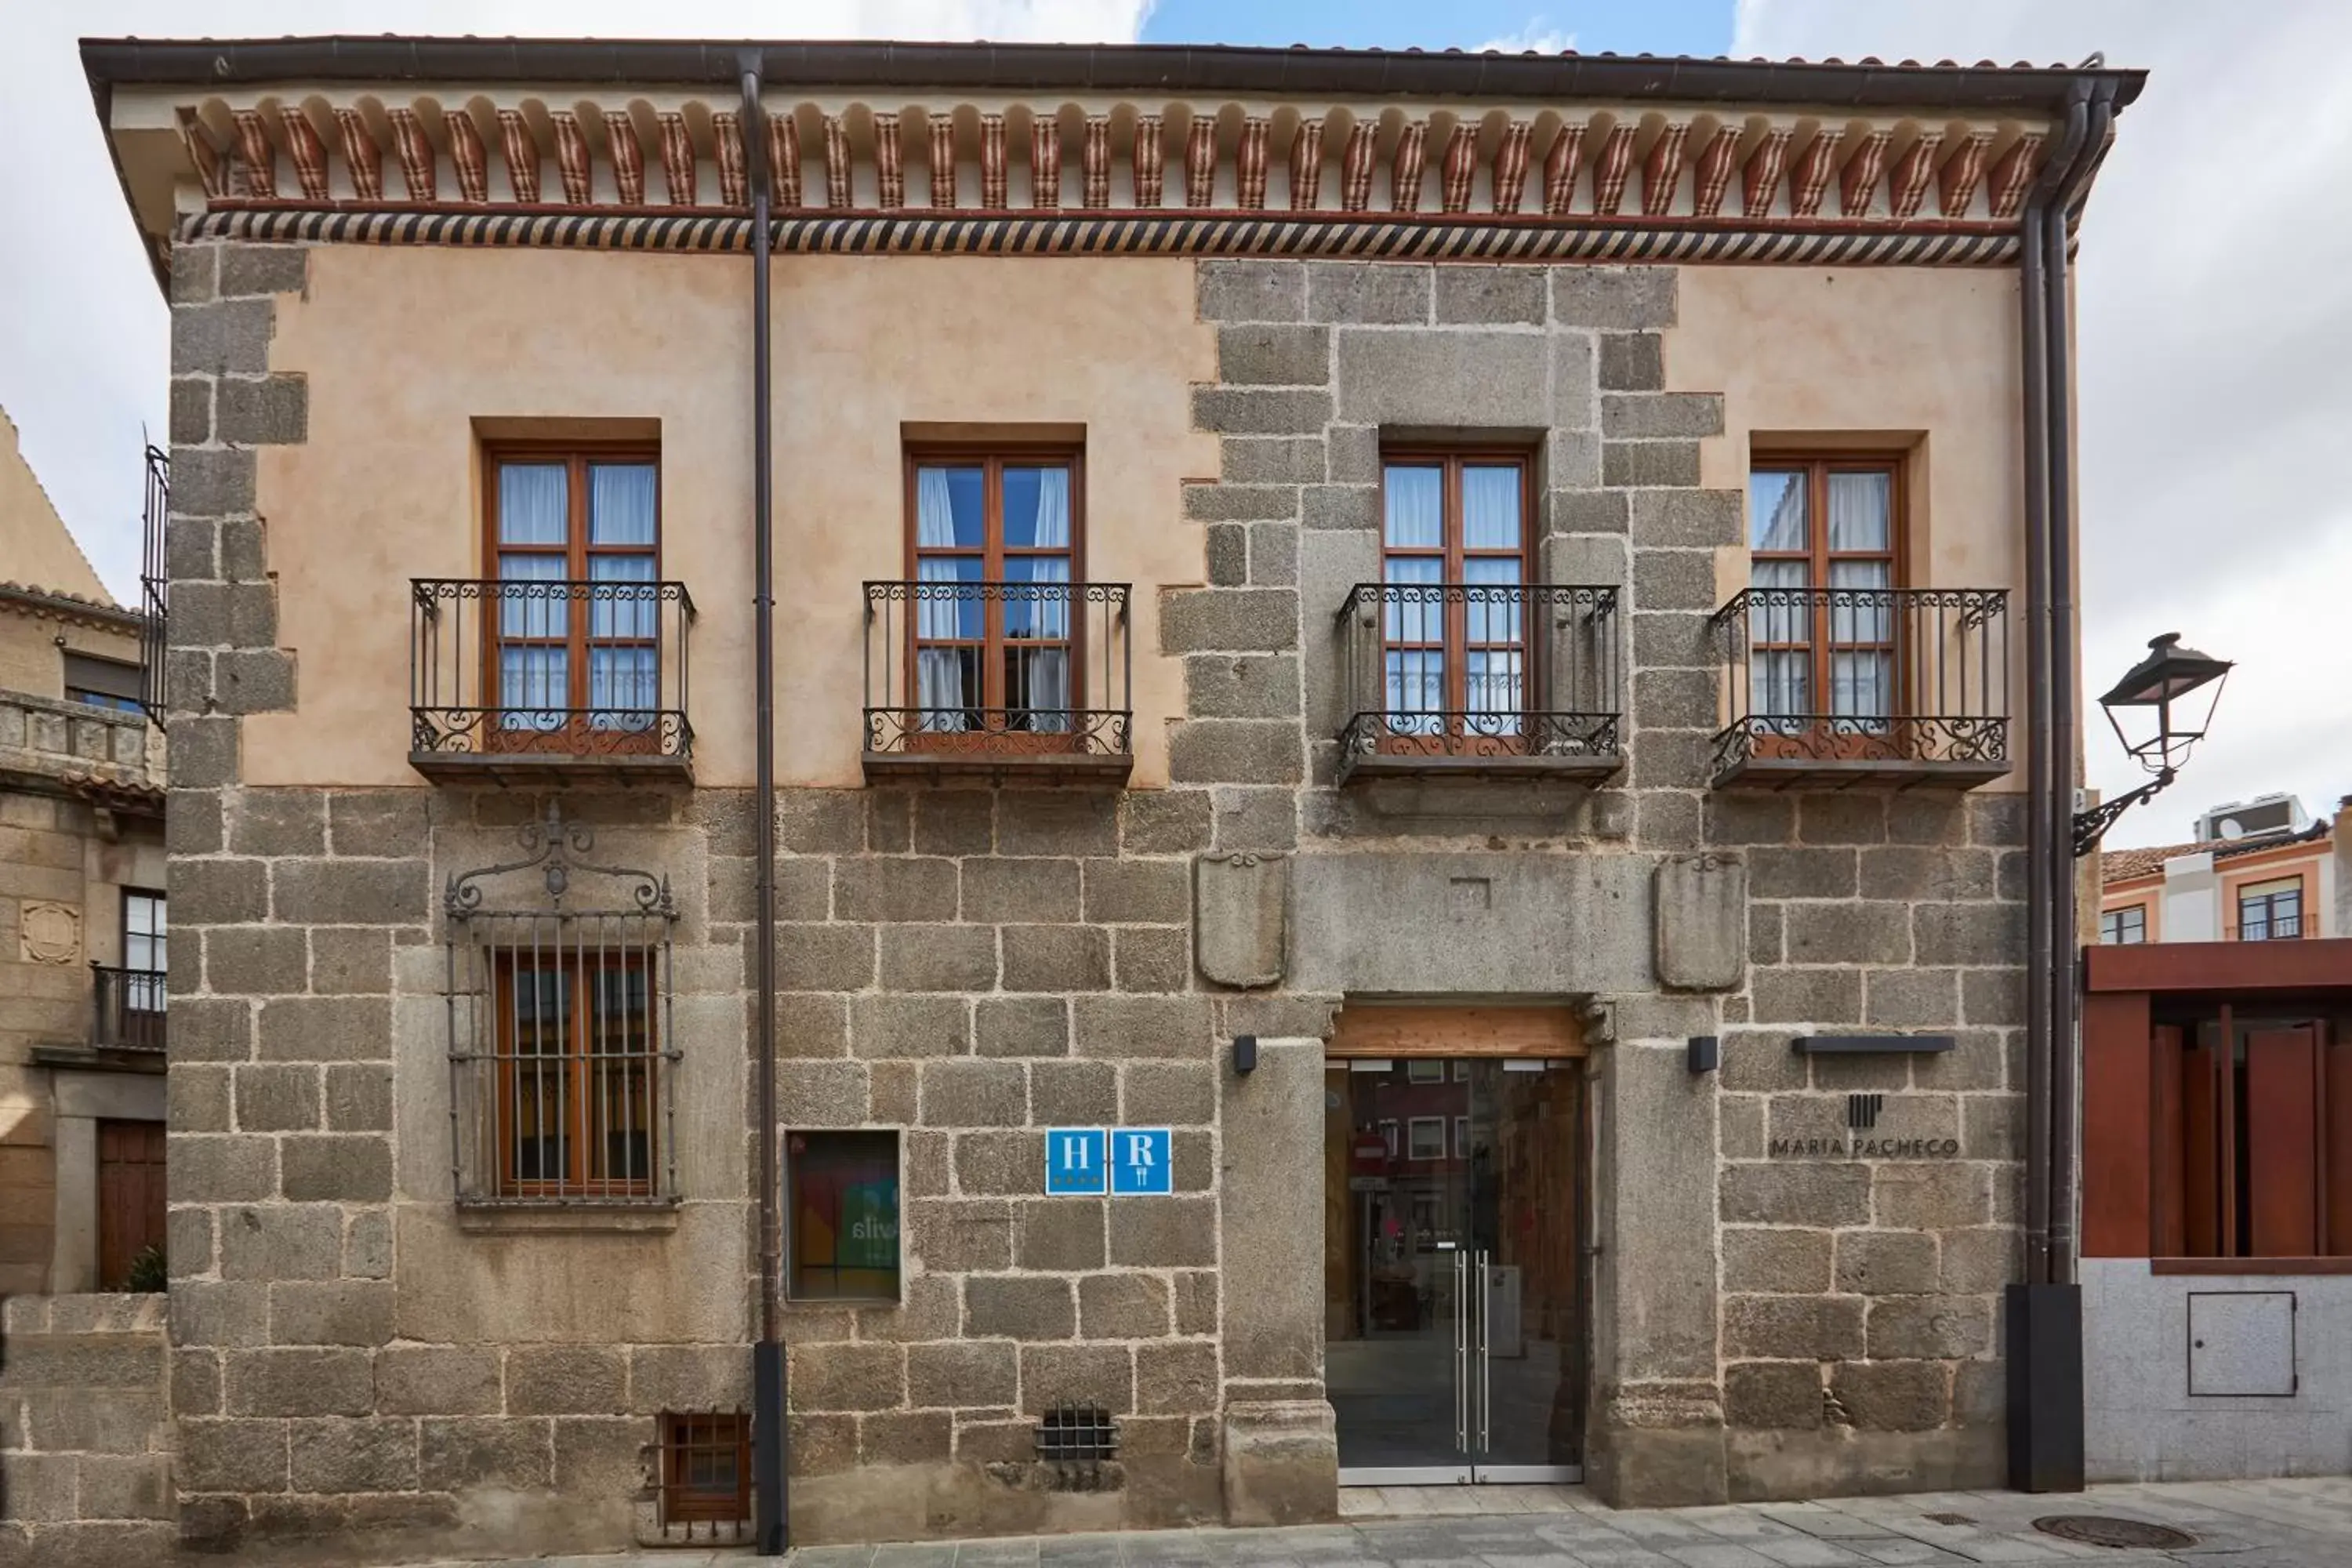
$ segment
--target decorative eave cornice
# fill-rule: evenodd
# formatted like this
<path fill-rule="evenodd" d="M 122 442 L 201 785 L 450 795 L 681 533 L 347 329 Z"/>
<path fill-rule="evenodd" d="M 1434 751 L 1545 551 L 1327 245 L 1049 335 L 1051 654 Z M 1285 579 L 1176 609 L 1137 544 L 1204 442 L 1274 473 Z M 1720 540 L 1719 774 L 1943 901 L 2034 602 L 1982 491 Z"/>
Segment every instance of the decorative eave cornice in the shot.
<path fill-rule="evenodd" d="M 1264 249 L 1263 219 L 1327 237 L 1344 216 L 1356 243 L 1393 245 L 1399 224 L 1456 234 L 1481 223 L 1532 221 L 1561 231 L 1546 242 L 1475 240 L 1468 254 L 1595 254 L 1590 231 L 1604 228 L 1627 254 L 1735 253 L 1742 259 L 1937 259 L 1979 264 L 2013 256 L 2019 205 L 2052 135 L 2058 90 L 2086 73 L 2015 68 L 1292 51 L 743 46 L 765 50 L 776 213 L 792 235 L 799 216 L 916 214 L 1004 220 L 1055 215 L 1194 220 L 1150 250 Z M 222 45 L 205 71 L 177 45 L 89 44 L 83 51 L 132 202 L 159 254 L 179 235 L 299 230 L 332 237 L 508 244 L 658 244 L 728 232 L 701 221 L 748 212 L 748 161 L 731 72 L 717 73 L 718 47 L 340 39 Z M 850 250 L 923 233 L 927 247 L 997 249 L 896 226 L 843 222 L 823 230 L 816 247 Z M 410 222 L 487 215 L 530 224 Z M 1574 89 L 1583 96 L 1516 96 L 1504 88 Z M 2123 101 L 2137 91 L 2137 72 L 2115 76 Z M 499 74 L 433 77 L 470 64 Z"/>
<path fill-rule="evenodd" d="M 787 249 L 919 248 L 1435 254 L 1543 258 L 1587 254 L 1989 264 L 2013 256 L 2016 201 L 2050 138 L 2045 125 L 1895 122 L 1630 110 L 1376 109 L 1328 106 L 959 103 L 950 108 L 809 100 L 771 106 L 771 137 L 786 159 L 777 204 Z M 448 98 L 264 100 L 251 108 L 212 97 L 171 106 L 194 201 L 179 231 L 400 242 L 728 248 L 748 199 L 739 115 L 699 100 L 491 100 L 478 93 L 458 108 Z M 1005 226 L 1055 213 L 1102 218 L 1036 246 Z M 857 222 L 858 216 L 920 213 L 958 218 L 951 227 Z M 795 219 L 813 211 L 843 220 L 815 227 Z M 551 160 L 561 173 L 560 191 L 539 176 Z M 492 224 L 409 220 L 476 217 L 520 220 Z M 383 164 L 400 171 L 399 189 L 384 189 Z M 1735 177 L 1744 199 L 1722 211 Z"/>

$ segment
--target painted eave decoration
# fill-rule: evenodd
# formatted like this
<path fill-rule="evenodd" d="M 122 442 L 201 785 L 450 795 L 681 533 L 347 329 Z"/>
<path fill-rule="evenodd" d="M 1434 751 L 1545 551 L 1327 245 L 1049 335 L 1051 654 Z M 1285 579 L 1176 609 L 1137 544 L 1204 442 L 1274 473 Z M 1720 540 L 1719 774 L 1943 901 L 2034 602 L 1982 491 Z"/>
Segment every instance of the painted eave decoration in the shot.
<path fill-rule="evenodd" d="M 875 86 L 869 45 L 839 47 L 866 68 L 855 89 L 779 83 L 762 100 L 766 157 L 775 172 L 773 243 L 784 250 L 1380 255 L 1531 259 L 1594 258 L 1990 264 L 2014 259 L 2020 211 L 2057 131 L 2046 69 L 2017 68 L 2035 90 L 1989 91 L 1987 68 L 1878 67 L 1842 87 L 1838 107 L 1805 104 L 1801 92 L 1825 89 L 1824 68 L 1660 61 L 1655 80 L 1685 92 L 1614 102 L 1143 92 Z M 751 158 L 739 95 L 719 83 L 553 85 L 542 68 L 591 46 L 507 42 L 497 52 L 517 79 L 432 83 L 352 66 L 315 81 L 243 81 L 236 52 L 267 47 L 219 45 L 226 79 L 102 63 L 141 45 L 85 47 L 126 192 L 159 258 L 175 238 L 211 236 L 340 241 L 732 250 L 748 247 Z M 1322 51 L 1312 61 L 1397 61 L 1400 81 L 1520 58 Z M 1068 82 L 1095 83 L 1105 50 L 1025 51 L 1070 65 Z M 1231 60 L 1286 51 L 1194 51 L 1239 80 Z M 1771 90 L 1743 105 L 1724 94 L 1748 82 Z M 796 60 L 821 66 L 825 46 L 797 46 Z"/>

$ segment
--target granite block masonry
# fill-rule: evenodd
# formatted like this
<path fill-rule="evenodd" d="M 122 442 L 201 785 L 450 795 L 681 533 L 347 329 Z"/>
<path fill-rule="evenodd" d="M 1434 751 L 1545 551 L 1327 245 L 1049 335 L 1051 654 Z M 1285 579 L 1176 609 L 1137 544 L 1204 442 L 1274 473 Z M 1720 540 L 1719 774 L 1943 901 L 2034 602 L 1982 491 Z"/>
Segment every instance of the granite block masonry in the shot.
<path fill-rule="evenodd" d="M 2015 814 L 1959 795 L 1734 795 L 1708 785 L 1717 552 L 1738 542 L 1740 494 L 1698 484 L 1722 398 L 1675 382 L 1678 285 L 1673 269 L 1209 259 L 1186 266 L 1219 374 L 1190 394 L 1222 476 L 1167 497 L 1169 523 L 1202 526 L 1199 584 L 1154 584 L 1156 655 L 1182 668 L 1164 789 L 788 786 L 778 799 L 778 1073 L 786 1130 L 895 1132 L 905 1277 L 896 1302 L 794 1301 L 788 1309 L 794 1538 L 806 1542 L 1330 1516 L 1339 1453 L 1324 1374 L 1325 1047 L 1337 1009 L 1369 999 L 1563 1005 L 1581 1020 L 1595 1129 L 1586 1474 L 1611 1500 L 1681 1503 L 1870 1489 L 1895 1458 L 1959 1487 L 1999 1476 L 1990 1305 L 2016 1211 L 2011 1142 Z M 463 872 L 509 857 L 542 792 L 446 786 L 302 788 L 247 783 L 249 718 L 328 701 L 278 638 L 268 494 L 256 447 L 310 439 L 310 382 L 274 367 L 273 325 L 305 287 L 304 250 L 201 241 L 177 251 L 174 368 L 188 484 L 173 522 L 185 571 L 173 820 L 200 825 L 173 869 L 174 910 L 197 965 L 174 995 L 172 1340 L 177 1534 L 192 1548 L 283 1552 L 366 1521 L 372 1551 L 599 1550 L 628 1542 L 660 1412 L 744 1404 L 756 1299 L 751 1141 L 708 1131 L 742 1125 L 756 840 L 748 790 L 564 791 L 563 808 L 615 863 L 660 868 L 675 892 L 680 1164 L 674 1204 L 631 1215 L 491 1213 L 456 1201 L 442 888 Z M 1530 554 L 1549 574 L 1617 589 L 1628 662 L 1622 769 L 1600 784 L 1334 780 L 1343 695 L 1334 618 L 1349 588 L 1380 576 L 1381 446 L 1398 432 L 1515 441 L 1536 457 Z M 1039 1179 L 1049 1126 L 1168 1127 L 1173 1192 L 1152 1199 L 1046 1197 Z M 1885 1135 L 1956 1140 L 1950 1161 L 1815 1162 L 1771 1154 L 1774 1139 L 1818 1136 L 1858 1089 L 1885 1093 Z M 1037 1462 L 1037 1420 L 1066 1400 L 1116 1417 L 1120 1451 L 1086 1488 Z M 1935 1059 L 1805 1061 L 1790 1037 L 1868 1026 L 1952 1032 L 1958 1048 Z M 1722 1072 L 1694 1081 L 1682 1046 L 1695 1033 L 1724 1040 Z M 1261 1042 L 1253 1075 L 1227 1066 L 1236 1034 Z"/>

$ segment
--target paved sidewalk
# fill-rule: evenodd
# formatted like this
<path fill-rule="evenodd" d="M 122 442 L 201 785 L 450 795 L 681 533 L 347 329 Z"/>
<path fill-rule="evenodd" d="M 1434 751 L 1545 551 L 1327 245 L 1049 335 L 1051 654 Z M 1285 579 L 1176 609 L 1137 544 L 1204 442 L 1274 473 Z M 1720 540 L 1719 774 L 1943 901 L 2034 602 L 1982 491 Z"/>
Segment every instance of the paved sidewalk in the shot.
<path fill-rule="evenodd" d="M 2173 1563 L 2218 1568 L 2352 1568 L 2352 1479 L 2332 1479 L 2096 1488 L 2083 1495 L 2036 1497 L 2010 1493 L 1949 1493 L 1664 1510 L 1608 1510 L 1572 1489 L 1422 1489 L 1352 1497 L 1343 1523 L 1295 1529 L 1175 1531 L 804 1549 L 792 1554 L 793 1568 L 1337 1568 L 1356 1564 L 1431 1568 L 1842 1568 L 1884 1565 L 2111 1563 L 2122 1568 Z M 2195 1544 L 2167 1551 L 2123 1550 L 2079 1543 L 2034 1531 L 2032 1521 L 2059 1513 L 2169 1524 L 2196 1537 Z M 528 1560 L 528 1568 L 740 1568 L 757 1560 L 745 1552 L 687 1552 Z"/>

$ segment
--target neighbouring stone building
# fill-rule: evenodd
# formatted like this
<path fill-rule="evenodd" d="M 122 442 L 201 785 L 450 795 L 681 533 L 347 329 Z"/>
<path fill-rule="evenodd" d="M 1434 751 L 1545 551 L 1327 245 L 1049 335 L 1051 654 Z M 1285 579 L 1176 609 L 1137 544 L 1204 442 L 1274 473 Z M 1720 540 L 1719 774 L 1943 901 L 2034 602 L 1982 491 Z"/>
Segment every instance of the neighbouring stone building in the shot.
<path fill-rule="evenodd" d="M 799 45 L 755 49 L 760 113 L 748 120 L 732 47 L 290 39 L 85 47 L 123 185 L 173 301 L 172 737 L 171 1379 L 179 1538 L 244 1554 L 596 1548 L 739 1531 L 761 1286 L 761 1145 L 775 1138 L 795 1542 L 1327 1517 L 1342 1484 L 1381 1479 L 1560 1479 L 1643 1503 L 1992 1484 L 2002 1472 L 1997 1297 L 2019 1269 L 2024 709 L 2018 237 L 2071 92 L 2136 93 L 2135 72 L 1254 51 Z M 772 172 L 776 810 L 756 797 L 752 195 Z M 755 1039 L 763 828 L 772 826 L 777 1030 Z M 758 1051 L 777 1056 L 778 1124 L 757 1126 Z"/>
<path fill-rule="evenodd" d="M 72 539 L 16 446 L 15 426 L 0 414 L 0 1296 L 121 1288 L 141 1251 L 163 1241 L 165 952 L 163 739 L 142 708 L 142 617 L 117 605 Z"/>

